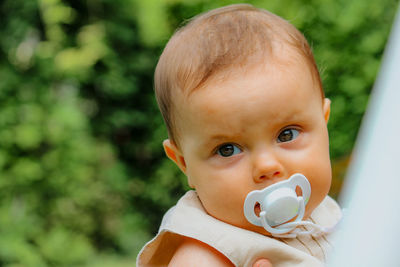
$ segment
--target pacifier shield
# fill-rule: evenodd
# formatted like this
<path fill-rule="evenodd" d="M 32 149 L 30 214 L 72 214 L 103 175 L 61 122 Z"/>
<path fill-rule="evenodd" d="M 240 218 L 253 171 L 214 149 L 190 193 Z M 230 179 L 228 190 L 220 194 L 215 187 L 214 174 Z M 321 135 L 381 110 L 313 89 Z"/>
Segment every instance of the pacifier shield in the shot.
<path fill-rule="evenodd" d="M 249 222 L 255 225 L 264 227 L 268 231 L 272 233 L 275 232 L 274 227 L 286 223 L 295 218 L 295 222 L 303 219 L 305 208 L 311 193 L 311 188 L 310 184 L 305 176 L 299 173 L 296 173 L 286 180 L 278 182 L 263 189 L 251 191 L 246 197 L 244 205 L 244 215 Z M 296 187 L 301 189 L 302 196 L 297 196 Z M 258 209 L 258 202 L 260 205 L 260 216 L 254 211 Z M 282 230 L 275 229 L 278 232 L 282 232 Z"/>

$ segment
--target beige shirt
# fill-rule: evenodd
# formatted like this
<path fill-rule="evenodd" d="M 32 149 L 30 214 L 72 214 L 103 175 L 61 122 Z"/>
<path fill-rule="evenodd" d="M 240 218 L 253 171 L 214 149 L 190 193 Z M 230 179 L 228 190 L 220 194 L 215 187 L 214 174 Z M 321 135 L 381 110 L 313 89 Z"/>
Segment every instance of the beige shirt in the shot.
<path fill-rule="evenodd" d="M 164 216 L 158 234 L 143 247 L 137 258 L 137 267 L 148 266 L 167 266 L 176 250 L 183 240 L 183 236 L 193 238 L 212 246 L 224 255 L 236 266 L 252 266 L 255 260 L 262 258 L 268 258 L 274 267 L 301 266 L 308 267 L 323 266 L 328 253 L 332 248 L 331 235 L 325 235 L 320 237 L 304 236 L 291 239 L 287 238 L 272 238 L 225 223 L 207 214 L 202 205 L 195 191 L 189 191 L 178 201 L 177 205 L 171 208 Z M 334 226 L 341 218 L 341 210 L 336 202 L 327 196 L 322 203 L 314 210 L 309 220 L 324 227 Z"/>

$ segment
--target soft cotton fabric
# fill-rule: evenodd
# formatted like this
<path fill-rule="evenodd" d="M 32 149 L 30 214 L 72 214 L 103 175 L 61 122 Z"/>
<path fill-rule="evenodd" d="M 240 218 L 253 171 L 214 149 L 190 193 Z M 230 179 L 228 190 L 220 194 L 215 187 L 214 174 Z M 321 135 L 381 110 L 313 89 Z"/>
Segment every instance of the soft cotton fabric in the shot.
<path fill-rule="evenodd" d="M 269 259 L 274 267 L 302 266 L 306 267 L 323 266 L 327 256 L 332 247 L 331 235 L 324 235 L 317 238 L 310 235 L 303 236 L 292 239 L 286 238 L 272 238 L 225 223 L 207 214 L 195 191 L 189 191 L 178 201 L 177 205 L 171 208 L 164 216 L 158 233 L 155 238 L 146 244 L 138 255 L 137 262 L 137 267 L 152 266 L 167 266 L 176 250 L 183 241 L 183 237 L 188 237 L 196 239 L 209 245 L 223 254 L 236 266 L 251 266 L 257 259 L 264 258 Z M 308 220 L 325 227 L 334 226 L 341 218 L 341 211 L 337 203 L 328 196 L 313 212 Z"/>

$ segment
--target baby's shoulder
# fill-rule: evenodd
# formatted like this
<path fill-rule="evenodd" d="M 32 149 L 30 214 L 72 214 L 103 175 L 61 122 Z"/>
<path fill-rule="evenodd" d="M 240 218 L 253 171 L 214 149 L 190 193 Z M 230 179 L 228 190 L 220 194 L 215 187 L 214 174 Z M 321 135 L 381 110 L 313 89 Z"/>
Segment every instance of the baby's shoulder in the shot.
<path fill-rule="evenodd" d="M 230 267 L 235 266 L 223 254 L 214 248 L 202 242 L 195 239 L 189 238 L 184 238 L 182 244 L 178 247 L 173 256 L 168 266 L 193 266 L 193 263 L 196 263 L 196 266 L 207 266 L 226 267 Z"/>

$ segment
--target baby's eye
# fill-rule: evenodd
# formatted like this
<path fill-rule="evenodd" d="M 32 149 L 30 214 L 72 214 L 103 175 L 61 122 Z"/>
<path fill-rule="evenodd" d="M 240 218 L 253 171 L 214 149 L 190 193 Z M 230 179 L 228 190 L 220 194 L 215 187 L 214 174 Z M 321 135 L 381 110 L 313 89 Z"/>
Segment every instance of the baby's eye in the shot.
<path fill-rule="evenodd" d="M 282 142 L 288 142 L 297 138 L 299 134 L 299 131 L 295 129 L 291 128 L 290 128 L 282 131 L 277 138 L 277 141 L 281 143 Z"/>
<path fill-rule="evenodd" d="M 233 144 L 225 144 L 221 146 L 217 149 L 217 154 L 223 157 L 229 157 L 231 156 L 239 153 L 243 151 L 240 148 Z"/>

